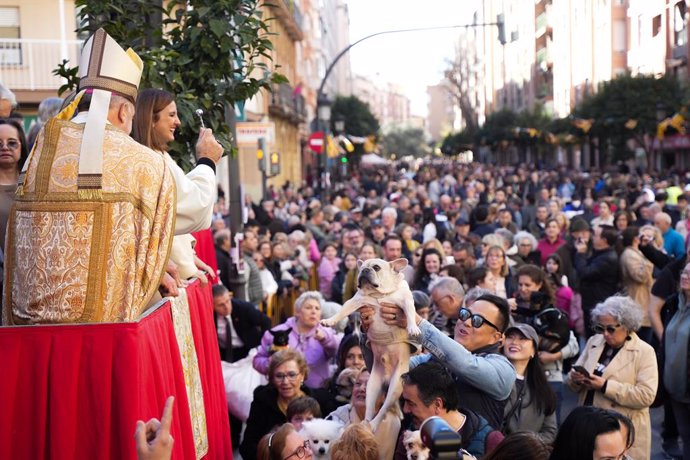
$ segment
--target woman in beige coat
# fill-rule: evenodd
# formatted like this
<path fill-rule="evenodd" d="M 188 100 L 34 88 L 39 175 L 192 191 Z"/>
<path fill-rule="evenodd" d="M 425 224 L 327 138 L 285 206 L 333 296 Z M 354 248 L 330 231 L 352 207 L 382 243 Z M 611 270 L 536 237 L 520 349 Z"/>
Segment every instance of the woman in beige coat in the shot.
<path fill-rule="evenodd" d="M 651 339 L 651 329 L 649 316 L 647 308 L 650 298 L 650 294 L 653 282 L 653 264 L 642 253 L 639 249 L 640 239 L 640 232 L 638 227 L 634 226 L 630 226 L 622 232 L 622 241 L 624 249 L 621 255 L 620 259 L 622 283 L 628 296 L 634 300 L 642 313 L 642 318 L 641 327 L 637 334 L 648 343 Z"/>
<path fill-rule="evenodd" d="M 592 319 L 597 334 L 589 339 L 582 354 L 573 368 L 566 378 L 566 384 L 570 389 L 579 394 L 579 404 L 615 410 L 629 417 L 632 421 L 635 428 L 635 441 L 629 452 L 632 459 L 646 459 L 651 457 L 651 427 L 649 407 L 655 399 L 658 383 L 658 376 L 656 356 L 653 348 L 638 337 L 635 331 L 639 329 L 641 321 L 641 311 L 629 297 L 613 296 L 598 305 L 592 312 Z"/>

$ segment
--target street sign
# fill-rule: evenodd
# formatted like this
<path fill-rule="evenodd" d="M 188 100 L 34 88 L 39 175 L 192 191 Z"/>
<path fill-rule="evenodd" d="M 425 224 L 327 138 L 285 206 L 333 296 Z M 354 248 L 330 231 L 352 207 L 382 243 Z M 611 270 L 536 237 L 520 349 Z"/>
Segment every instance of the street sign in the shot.
<path fill-rule="evenodd" d="M 322 153 L 324 144 L 324 134 L 321 130 L 313 133 L 309 137 L 308 142 L 310 149 L 316 153 Z"/>

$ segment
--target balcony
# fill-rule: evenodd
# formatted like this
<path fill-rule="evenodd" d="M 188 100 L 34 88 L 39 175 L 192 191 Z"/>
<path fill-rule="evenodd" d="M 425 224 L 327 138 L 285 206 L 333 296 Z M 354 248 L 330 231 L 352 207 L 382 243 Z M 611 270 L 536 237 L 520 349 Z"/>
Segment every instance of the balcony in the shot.
<path fill-rule="evenodd" d="M 550 8 L 548 8 L 536 17 L 535 22 L 535 38 L 539 38 L 546 34 L 551 35 L 553 31 L 550 22 Z"/>
<path fill-rule="evenodd" d="M 77 66 L 82 44 L 81 40 L 68 40 L 64 42 L 57 40 L 15 39 L 0 39 L 0 81 L 7 87 L 14 91 L 56 91 L 64 82 L 62 78 L 54 76 L 52 72 L 63 59 L 68 59 L 72 65 Z"/>
<path fill-rule="evenodd" d="M 274 85 L 272 92 L 270 94 L 269 107 L 268 107 L 270 115 L 288 119 L 296 124 L 305 122 L 307 117 L 305 101 L 304 97 L 300 94 L 296 93 L 294 89 L 287 83 L 283 83 L 279 85 Z"/>
<path fill-rule="evenodd" d="M 301 41 L 304 37 L 302 30 L 303 24 L 303 16 L 295 0 L 276 0 L 267 4 L 276 14 L 276 16 L 284 26 L 288 34 L 293 41 Z"/>

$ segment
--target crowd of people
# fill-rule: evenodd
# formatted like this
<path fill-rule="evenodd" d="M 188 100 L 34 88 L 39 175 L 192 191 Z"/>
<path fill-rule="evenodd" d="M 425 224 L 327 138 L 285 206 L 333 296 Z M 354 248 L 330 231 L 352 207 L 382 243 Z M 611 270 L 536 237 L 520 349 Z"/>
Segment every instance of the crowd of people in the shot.
<path fill-rule="evenodd" d="M 417 428 L 426 416 L 440 415 L 462 435 L 464 450 L 477 458 L 518 458 L 509 446 L 518 439 L 544 445 L 540 452 L 553 452 L 552 458 L 582 458 L 564 454 L 576 435 L 560 430 L 574 414 L 561 413 L 564 391 L 576 392 L 579 406 L 602 409 L 595 413 L 617 419 L 623 447 L 612 458 L 651 458 L 651 405 L 664 405 L 663 450 L 673 458 L 690 458 L 690 411 L 687 292 L 690 268 L 686 262 L 690 224 L 687 177 L 649 175 L 620 165 L 604 173 L 576 172 L 562 168 L 535 171 L 525 165 L 509 166 L 465 165 L 447 161 L 428 161 L 417 165 L 397 164 L 387 169 L 356 171 L 324 200 L 310 185 L 271 187 L 269 196 L 257 203 L 247 200 L 249 241 L 244 247 L 247 291 L 263 269 L 273 276 L 254 297 L 258 308 L 268 296 L 283 295 L 311 273 L 318 275 L 319 292 L 304 292 L 294 305 L 294 315 L 264 334 L 253 362 L 256 370 L 269 376 L 267 386 L 256 390 L 252 407 L 241 452 L 253 458 L 257 451 L 247 448 L 288 421 L 289 404 L 309 394 L 318 402 L 320 415 L 352 426 L 363 419 L 363 395 L 356 385 L 349 401 L 340 394 L 342 383 L 368 377 L 365 358 L 346 363 L 342 357 L 354 348 L 356 356 L 371 356 L 366 343 L 355 338 L 351 326 L 334 330 L 320 325 L 319 319 L 332 315 L 330 306 L 346 302 L 356 293 L 357 262 L 377 257 L 389 262 L 404 257 L 410 263 L 403 273 L 413 291 L 421 336 L 412 342 L 411 372 L 404 376 L 401 408 L 405 416 L 392 447 L 385 444 L 392 438 L 375 433 L 380 452 L 395 452 L 394 458 L 405 458 L 404 431 Z M 276 357 L 273 331 L 289 330 L 287 344 L 291 352 L 300 352 L 295 379 L 290 383 L 270 365 Z M 226 258 L 228 234 L 221 194 L 215 222 L 217 259 Z M 267 420 L 264 393 L 269 391 L 276 419 Z M 442 388 L 446 377 L 453 382 L 452 398 Z M 282 390 L 297 383 L 300 390 L 284 397 Z M 380 310 L 400 319 L 391 305 Z M 421 366 L 425 379 L 413 377 Z M 232 302 L 252 301 L 249 294 Z M 599 445 L 588 443 L 595 455 Z M 468 420 L 475 429 L 467 434 Z"/>
<path fill-rule="evenodd" d="M 687 256 L 690 238 L 690 177 L 676 174 L 653 175 L 622 164 L 604 172 L 578 172 L 561 167 L 537 170 L 528 165 L 499 166 L 436 160 L 395 164 L 374 170 L 354 168 L 348 179 L 329 190 L 317 190 L 308 183 L 271 186 L 265 198 L 244 203 L 249 218 L 242 231 L 241 252 L 234 257 L 224 194 L 215 188 L 215 167 L 223 150 L 209 131 L 202 131 L 196 147 L 198 165 L 186 175 L 166 153 L 179 123 L 173 94 L 147 89 L 134 102 L 112 95 L 107 120 L 133 137 L 114 141 L 111 129 L 106 129 L 105 140 L 142 146 L 159 174 L 161 203 L 173 201 L 154 226 L 172 249 L 172 263 L 152 252 L 146 266 L 166 268 L 161 287 L 148 283 L 146 292 L 134 292 L 143 282 L 123 287 L 122 298 L 107 298 L 120 306 L 125 298 L 138 299 L 129 310 L 112 317 L 115 322 L 138 317 L 156 289 L 163 296 L 175 296 L 188 278 L 212 283 L 220 358 L 233 364 L 245 359 L 267 382 L 250 389 L 251 406 L 245 420 L 231 413 L 231 433 L 244 459 L 311 458 L 314 442 L 303 431 L 314 419 L 339 422 L 344 428 L 330 447 L 330 457 L 407 459 L 406 432 L 419 429 L 424 420 L 437 415 L 459 434 L 464 458 L 515 459 L 651 458 L 651 406 L 664 405 L 663 448 L 672 457 L 690 459 L 690 261 Z M 402 273 L 413 292 L 419 336 L 409 338 L 410 368 L 402 377 L 401 417 L 392 410 L 372 434 L 365 420 L 366 383 L 371 375 L 371 351 L 365 337 L 372 316 L 368 308 L 333 329 L 320 324 L 356 294 L 359 263 L 375 258 L 390 262 L 403 258 L 408 262 Z M 31 146 L 20 123 L 5 117 L 0 122 L 1 229 L 5 230 L 19 180 L 25 200 L 34 199 L 20 173 Z M 194 255 L 191 231 L 212 227 L 218 273 Z M 36 311 L 21 310 L 25 299 L 8 296 L 14 303 L 4 311 L 11 324 L 39 322 Z M 379 314 L 387 323 L 407 328 L 407 320 L 396 305 L 381 305 Z M 296 300 L 276 316 L 266 316 L 267 305 L 275 298 Z M 579 407 L 569 414 L 562 411 L 564 391 L 576 392 Z M 34 139 L 44 149 L 48 149 L 43 128 Z M 163 426 L 169 426 L 171 400 L 167 403 Z M 87 125 L 88 110 L 72 119 Z M 27 283 L 19 272 L 4 279 Z M 136 439 L 151 428 L 142 422 Z M 21 235 L 22 221 L 8 231 Z M 138 255 L 137 246 L 121 252 Z M 34 291 L 24 283 L 14 290 Z M 103 272 L 117 266 L 102 263 Z M 33 161 L 42 161 L 40 148 Z M 45 108 L 57 110 L 53 100 Z"/>

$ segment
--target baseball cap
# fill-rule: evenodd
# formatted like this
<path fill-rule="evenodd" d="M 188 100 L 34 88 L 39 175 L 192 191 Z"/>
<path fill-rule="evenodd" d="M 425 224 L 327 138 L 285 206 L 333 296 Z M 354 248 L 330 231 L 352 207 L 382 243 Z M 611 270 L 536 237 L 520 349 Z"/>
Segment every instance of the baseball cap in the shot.
<path fill-rule="evenodd" d="M 469 225 L 469 223 L 466 219 L 462 218 L 458 218 L 455 222 L 455 225 L 458 226 L 462 226 Z"/>
<path fill-rule="evenodd" d="M 539 343 L 539 337 L 535 329 L 531 326 L 527 324 L 521 323 L 516 323 L 506 329 L 505 336 L 509 335 L 511 331 L 518 331 L 525 337 L 535 342 L 535 350 Z"/>
<path fill-rule="evenodd" d="M 383 226 L 381 220 L 379 219 L 374 219 L 371 223 L 371 227 L 378 227 Z"/>

